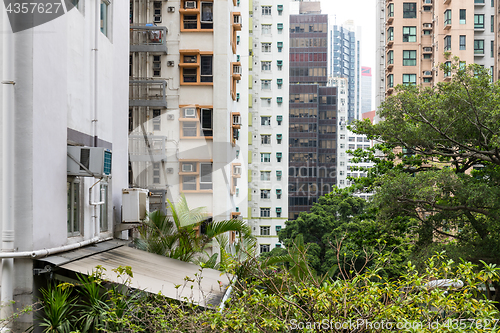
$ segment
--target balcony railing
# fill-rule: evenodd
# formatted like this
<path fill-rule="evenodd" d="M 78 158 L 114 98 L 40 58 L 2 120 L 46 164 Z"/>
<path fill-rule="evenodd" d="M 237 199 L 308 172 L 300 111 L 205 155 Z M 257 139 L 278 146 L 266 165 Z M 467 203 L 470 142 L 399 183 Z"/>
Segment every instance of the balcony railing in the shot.
<path fill-rule="evenodd" d="M 162 52 L 167 53 L 166 39 L 167 29 L 166 27 L 156 26 L 130 26 L 130 52 Z"/>
<path fill-rule="evenodd" d="M 167 157 L 166 152 L 166 145 L 167 137 L 165 136 L 144 135 L 140 134 L 130 134 L 129 137 L 129 157 L 131 162 L 155 162 L 166 161 Z"/>
<path fill-rule="evenodd" d="M 164 80 L 129 80 L 129 107 L 139 106 L 162 107 L 167 108 L 166 94 L 166 90 L 167 82 Z"/>

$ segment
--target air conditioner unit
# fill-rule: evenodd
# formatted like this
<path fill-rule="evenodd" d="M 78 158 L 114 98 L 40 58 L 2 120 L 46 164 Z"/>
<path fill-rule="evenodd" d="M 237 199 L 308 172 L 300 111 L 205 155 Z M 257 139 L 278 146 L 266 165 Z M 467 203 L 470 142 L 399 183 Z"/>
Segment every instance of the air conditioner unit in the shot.
<path fill-rule="evenodd" d="M 185 9 L 196 9 L 196 1 L 185 1 L 184 6 Z"/>
<path fill-rule="evenodd" d="M 425 28 L 432 28 L 432 23 L 424 23 L 423 26 Z"/>
<path fill-rule="evenodd" d="M 236 24 L 242 25 L 240 24 L 242 24 L 242 20 L 241 15 L 235 15 L 233 16 L 234 20 L 233 23 Z"/>
<path fill-rule="evenodd" d="M 167 11 L 171 13 L 175 12 L 175 7 L 171 6 L 169 6 L 167 10 Z"/>
<path fill-rule="evenodd" d="M 424 71 L 424 75 L 427 76 L 431 76 L 432 75 L 432 71 Z"/>
<path fill-rule="evenodd" d="M 167 61 L 167 66 L 170 67 L 174 67 L 175 64 L 174 61 Z"/>
<path fill-rule="evenodd" d="M 236 175 L 241 175 L 241 166 L 234 166 L 233 169 L 233 174 Z"/>
<path fill-rule="evenodd" d="M 154 15 L 154 23 L 161 23 L 162 21 L 161 15 Z"/>
<path fill-rule="evenodd" d="M 174 114 L 167 114 L 167 120 L 174 120 L 175 118 Z"/>
<path fill-rule="evenodd" d="M 424 3 L 427 4 L 432 4 L 432 0 L 424 0 Z"/>
<path fill-rule="evenodd" d="M 139 223 L 143 221 L 147 216 L 149 212 L 149 191 L 146 189 L 130 188 L 132 189 L 122 189 L 122 223 Z"/>
<path fill-rule="evenodd" d="M 100 177 L 109 176 L 111 173 L 111 168 L 112 154 L 111 150 L 101 147 L 67 146 L 67 174 L 72 176 L 95 177 Z"/>
<path fill-rule="evenodd" d="M 184 117 L 187 118 L 196 118 L 196 108 L 185 108 L 184 111 Z"/>
<path fill-rule="evenodd" d="M 238 65 L 233 65 L 233 74 L 237 74 L 241 75 L 242 73 L 242 66 Z"/>
<path fill-rule="evenodd" d="M 233 115 L 233 125 L 241 125 L 241 117 L 239 116 Z"/>
<path fill-rule="evenodd" d="M 173 174 L 174 172 L 174 168 L 167 168 L 166 171 L 167 169 L 167 174 Z"/>
<path fill-rule="evenodd" d="M 423 50 L 425 52 L 432 52 L 432 47 L 424 47 Z"/>
<path fill-rule="evenodd" d="M 188 164 L 184 163 L 183 165 L 182 163 L 182 172 L 193 172 L 193 166 L 192 164 Z"/>

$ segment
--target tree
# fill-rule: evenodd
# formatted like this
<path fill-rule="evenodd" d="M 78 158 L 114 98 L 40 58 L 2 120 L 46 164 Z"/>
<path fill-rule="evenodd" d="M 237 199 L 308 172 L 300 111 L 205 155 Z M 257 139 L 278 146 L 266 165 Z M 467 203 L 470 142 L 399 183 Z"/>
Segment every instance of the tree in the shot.
<path fill-rule="evenodd" d="M 279 237 L 286 247 L 290 247 L 298 236 L 302 236 L 304 243 L 307 247 L 307 256 L 310 266 L 320 275 L 328 273 L 332 274 L 339 273 L 337 265 L 345 265 L 349 263 L 354 270 L 359 270 L 365 266 L 367 258 L 373 257 L 375 251 L 392 251 L 394 260 L 392 268 L 386 272 L 392 275 L 398 271 L 398 264 L 404 260 L 406 248 L 404 236 L 395 237 L 393 231 L 379 227 L 374 221 L 375 215 L 368 202 L 354 195 L 347 190 L 342 190 L 335 188 L 332 192 L 319 198 L 318 202 L 314 204 L 309 213 L 301 213 L 297 219 L 286 222 L 286 227 L 279 232 Z M 381 238 L 385 240 L 386 244 L 380 242 Z M 404 228 L 404 224 L 400 224 L 400 228 Z"/>
<path fill-rule="evenodd" d="M 414 231 L 417 241 L 417 256 L 434 251 L 438 247 L 445 248 L 457 257 L 464 257 L 478 264 L 482 260 L 491 263 L 499 263 L 500 239 L 500 122 L 500 84 L 491 82 L 491 77 L 477 64 L 462 68 L 456 65 L 445 69 L 454 73 L 450 81 L 437 83 L 434 87 L 398 86 L 395 94 L 387 98 L 377 111 L 383 121 L 373 125 L 367 121 L 354 123 L 353 128 L 356 132 L 366 134 L 372 139 L 384 142 L 380 147 L 387 153 L 387 159 L 376 155 L 376 150 L 364 154 L 357 152 L 357 159 L 371 159 L 377 163 L 367 178 L 360 181 L 356 186 L 375 190 L 374 203 L 378 209 L 378 219 L 384 226 L 406 217 L 418 222 Z"/>
<path fill-rule="evenodd" d="M 160 211 L 156 211 L 150 214 L 147 219 L 138 229 L 140 237 L 135 240 L 136 248 L 183 261 L 207 262 L 207 267 L 214 267 L 218 257 L 217 253 L 205 260 L 201 257 L 214 240 L 219 241 L 223 256 L 222 260 L 232 253 L 230 249 L 236 248 L 234 245 L 230 245 L 225 234 L 232 232 L 238 233 L 241 244 L 251 243 L 254 238 L 249 227 L 242 221 L 234 219 L 207 223 L 203 207 L 190 209 L 183 194 L 176 205 L 168 201 L 172 216 L 172 220 Z"/>

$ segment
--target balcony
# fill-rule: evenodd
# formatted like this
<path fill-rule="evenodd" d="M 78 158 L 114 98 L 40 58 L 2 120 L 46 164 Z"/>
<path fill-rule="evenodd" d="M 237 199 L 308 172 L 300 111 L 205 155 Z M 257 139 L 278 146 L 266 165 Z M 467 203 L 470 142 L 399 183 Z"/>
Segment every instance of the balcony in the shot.
<path fill-rule="evenodd" d="M 167 53 L 166 39 L 167 29 L 166 27 L 147 25 L 143 26 L 130 26 L 130 52 L 150 52 Z"/>
<path fill-rule="evenodd" d="M 129 106 L 132 107 L 143 106 L 148 107 L 167 107 L 166 94 L 166 90 L 167 82 L 164 80 L 129 80 Z"/>
<path fill-rule="evenodd" d="M 144 135 L 140 134 L 130 134 L 129 137 L 129 158 L 131 162 L 155 162 L 166 161 L 167 157 L 166 152 L 166 145 L 167 137 L 165 136 Z"/>

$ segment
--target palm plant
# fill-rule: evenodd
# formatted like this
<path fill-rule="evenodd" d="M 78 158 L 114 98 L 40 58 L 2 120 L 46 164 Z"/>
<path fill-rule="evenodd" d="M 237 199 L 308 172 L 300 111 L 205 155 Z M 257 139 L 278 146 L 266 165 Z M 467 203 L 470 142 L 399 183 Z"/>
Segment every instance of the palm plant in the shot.
<path fill-rule="evenodd" d="M 206 249 L 210 246 L 213 240 L 224 239 L 223 235 L 229 232 L 236 232 L 240 235 L 240 239 L 252 239 L 251 230 L 243 221 L 232 219 L 233 220 L 216 221 L 206 224 L 204 235 L 200 231 L 203 222 L 207 219 L 203 207 L 191 209 L 189 207 L 186 199 L 183 194 L 176 204 L 168 201 L 169 208 L 172 213 L 171 219 L 160 211 L 156 211 L 150 214 L 149 217 L 138 229 L 140 237 L 134 241 L 138 248 L 150 252 L 166 256 L 172 258 L 188 262 L 199 261 L 201 255 L 205 254 Z M 226 243 L 219 245 L 223 254 L 226 249 Z M 216 262 L 217 256 L 212 256 L 207 262 Z"/>
<path fill-rule="evenodd" d="M 44 328 L 43 333 L 68 333 L 72 331 L 72 321 L 74 321 L 74 305 L 76 301 L 76 297 L 71 297 L 71 289 L 60 286 L 54 286 L 49 283 L 47 289 L 41 289 L 44 315 L 39 325 Z"/>

